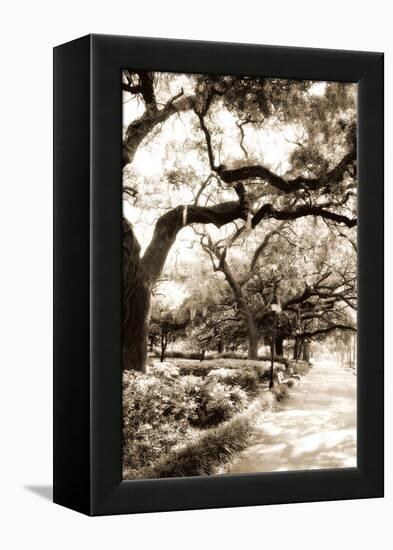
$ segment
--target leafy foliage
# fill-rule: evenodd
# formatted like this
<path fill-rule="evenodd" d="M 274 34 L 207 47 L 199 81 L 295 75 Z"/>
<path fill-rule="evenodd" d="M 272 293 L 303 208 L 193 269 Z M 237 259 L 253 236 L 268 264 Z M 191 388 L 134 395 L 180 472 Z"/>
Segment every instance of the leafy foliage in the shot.
<path fill-rule="evenodd" d="M 195 400 L 197 406 L 195 416 L 191 421 L 192 424 L 201 428 L 215 426 L 227 420 L 246 406 L 248 402 L 247 394 L 237 384 L 233 385 L 218 381 L 210 377 L 196 385 Z"/>
<path fill-rule="evenodd" d="M 169 373 L 163 376 L 148 376 L 130 371 L 123 374 L 123 453 L 125 466 L 132 469 L 136 469 L 151 463 L 178 443 L 178 441 L 188 436 L 190 432 L 189 420 L 195 414 L 195 403 L 189 397 L 185 388 L 181 383 L 177 383 Z"/>
<path fill-rule="evenodd" d="M 204 371 L 205 376 L 195 376 L 191 374 L 181 374 L 183 369 L 165 364 L 159 367 L 151 367 L 146 375 L 127 370 L 123 375 L 123 447 L 124 467 L 129 477 L 138 477 L 140 471 L 157 463 L 162 456 L 194 443 L 199 438 L 198 434 L 224 424 L 246 409 L 257 396 L 265 409 L 273 406 L 273 402 L 266 391 L 267 385 L 266 377 L 267 367 L 259 365 L 251 366 L 248 361 L 241 369 L 237 361 L 238 368 L 222 368 L 222 362 L 212 363 L 212 368 Z M 274 397 L 280 402 L 283 387 Z M 233 449 L 237 448 L 238 443 L 233 443 Z"/>
<path fill-rule="evenodd" d="M 128 160 L 123 174 L 127 198 L 125 212 L 140 242 L 142 272 L 154 295 L 150 329 L 151 347 L 161 342 L 162 358 L 167 351 L 190 351 L 204 355 L 210 351 L 218 353 L 252 350 L 249 357 L 256 357 L 256 340 L 271 346 L 273 318 L 270 305 L 275 293 L 285 306 L 276 323 L 278 338 L 292 340 L 299 329 L 305 338 L 321 340 L 332 330 L 353 330 L 356 304 L 356 285 L 353 278 L 356 257 L 356 87 L 352 84 L 226 75 L 178 75 L 124 71 L 125 99 L 139 102 L 125 131 L 124 144 Z M 166 279 L 180 287 L 184 298 L 172 308 L 157 306 L 156 296 L 167 293 L 162 285 Z M 229 208 L 234 214 L 222 220 L 221 214 Z M 323 289 L 318 282 L 319 275 L 326 276 Z M 149 262 L 142 263 L 148 251 Z"/>
<path fill-rule="evenodd" d="M 211 370 L 208 375 L 211 383 L 216 383 L 219 379 L 226 384 L 233 385 L 231 386 L 237 385 L 245 391 L 249 395 L 254 396 L 261 391 L 262 386 L 265 385 L 267 379 L 268 371 L 266 367 L 257 365 L 257 366 L 249 368 L 240 367 L 238 368 L 224 368 Z"/>
<path fill-rule="evenodd" d="M 240 451 L 247 447 L 253 432 L 255 422 L 262 411 L 271 408 L 273 401 L 272 395 L 268 393 L 262 397 L 247 410 L 236 415 L 228 421 L 220 424 L 219 426 L 203 430 L 196 439 L 179 449 L 175 449 L 153 466 L 136 472 L 136 477 L 145 478 L 180 477 L 187 476 L 210 475 L 216 473 L 218 467 L 223 466 Z"/>

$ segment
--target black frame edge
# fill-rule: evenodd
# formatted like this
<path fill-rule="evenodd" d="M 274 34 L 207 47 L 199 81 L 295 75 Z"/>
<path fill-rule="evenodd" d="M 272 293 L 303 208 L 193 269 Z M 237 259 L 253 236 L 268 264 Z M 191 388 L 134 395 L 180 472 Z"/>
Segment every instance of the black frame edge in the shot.
<path fill-rule="evenodd" d="M 93 35 L 92 66 L 93 107 L 92 114 L 95 130 L 93 134 L 93 164 L 94 200 L 93 217 L 98 221 L 93 233 L 94 327 L 92 345 L 95 359 L 92 375 L 92 515 L 180 510 L 328 500 L 383 497 L 383 357 L 380 352 L 367 371 L 365 364 L 371 357 L 370 349 L 381 344 L 383 337 L 383 292 L 382 288 L 383 270 L 383 172 L 381 168 L 383 133 L 383 70 L 380 53 L 308 49 L 156 39 L 147 39 Z M 161 71 L 254 74 L 270 76 L 358 82 L 360 99 L 359 114 L 366 119 L 360 124 L 359 152 L 362 156 L 359 208 L 361 212 L 363 231 L 361 235 L 363 253 L 359 260 L 361 277 L 359 295 L 364 304 L 360 313 L 361 329 L 367 335 L 368 349 L 361 349 L 360 364 L 358 415 L 358 468 L 203 477 L 129 481 L 121 481 L 121 434 L 120 430 L 121 410 L 120 298 L 121 294 L 121 249 L 119 245 L 121 205 L 120 134 L 120 70 L 126 66 Z M 366 263 L 374 259 L 376 263 L 371 271 Z M 368 286 L 371 282 L 376 290 L 370 292 Z"/>
<path fill-rule="evenodd" d="M 378 53 L 203 42 L 103 35 L 90 35 L 55 49 L 55 262 L 54 336 L 55 376 L 54 501 L 90 515 L 118 514 L 375 497 L 383 497 L 383 252 L 383 54 Z M 359 425 L 358 468 L 173 479 L 121 481 L 121 355 L 120 351 L 121 333 L 121 132 L 120 69 L 126 66 L 167 71 L 261 74 L 270 76 L 359 82 L 359 107 L 360 125 L 359 156 L 361 163 L 359 210 L 362 220 L 358 228 L 363 251 L 359 256 L 361 313 L 359 334 L 367 334 L 367 341 L 359 349 L 363 364 L 371 359 L 374 366 L 367 371 L 363 368 L 359 378 Z M 62 121 L 64 134 L 60 139 L 59 122 L 65 103 L 67 71 L 56 66 L 65 62 L 86 68 L 83 90 L 68 90 L 72 98 L 85 104 L 83 117 L 74 116 Z M 75 168 L 71 188 L 62 168 L 69 164 Z M 77 50 L 82 50 L 67 60 L 66 48 Z M 67 262 L 67 258 L 78 262 L 80 274 Z M 89 217 L 89 176 L 93 184 Z M 71 411 L 67 404 L 70 393 L 74 391 Z M 86 84 L 91 79 L 91 103 Z M 91 47 L 88 54 L 82 51 L 88 43 Z M 368 350 L 377 347 L 376 357 Z M 70 310 L 77 311 L 80 316 L 75 318 Z M 92 150 L 85 144 L 91 138 Z M 78 145 L 65 138 L 76 138 Z M 61 151 L 64 146 L 71 147 L 68 152 Z M 66 449 L 71 441 L 74 449 Z M 71 285 L 77 280 L 76 291 Z"/>
<path fill-rule="evenodd" d="M 358 467 L 376 497 L 384 497 L 384 53 L 374 53 L 358 83 L 359 90 L 358 97 L 359 128 L 358 159 L 359 186 L 358 203 L 358 240 L 360 244 L 358 251 L 359 314 L 358 319 L 358 356 L 367 367 L 358 370 L 358 425 L 361 429 L 358 433 Z"/>
<path fill-rule="evenodd" d="M 54 390 L 53 411 L 53 502 L 86 514 L 90 514 L 90 317 L 89 307 L 90 271 L 89 264 L 90 234 L 90 37 L 86 36 L 55 48 L 53 52 L 54 112 L 53 158 L 54 202 L 53 244 L 54 248 L 53 325 L 53 386 Z"/>

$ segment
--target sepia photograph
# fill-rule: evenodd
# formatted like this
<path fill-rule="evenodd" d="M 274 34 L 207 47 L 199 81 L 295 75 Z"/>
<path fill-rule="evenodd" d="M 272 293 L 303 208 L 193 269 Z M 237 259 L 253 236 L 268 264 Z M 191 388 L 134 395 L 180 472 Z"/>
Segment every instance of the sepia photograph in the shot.
<path fill-rule="evenodd" d="M 123 214 L 122 321 L 122 471 L 124 480 L 164 478 L 356 467 L 357 357 L 357 84 L 344 82 L 293 80 L 253 76 L 153 72 L 126 69 L 122 71 Z"/>
<path fill-rule="evenodd" d="M 309 1 L 200 3 L 185 5 L 184 1 L 124 3 L 71 0 L 63 4 L 20 0 L 3 8 L 2 157 L 2 346 L 2 519 L 1 549 L 78 550 L 82 541 L 96 550 L 125 549 L 130 543 L 145 550 L 245 550 L 259 545 L 288 550 L 384 549 L 392 538 L 393 476 L 387 475 L 393 451 L 388 424 L 393 412 L 393 384 L 389 384 L 389 337 L 393 329 L 393 247 L 393 195 L 391 155 L 385 155 L 385 137 L 393 144 L 393 109 L 384 109 L 393 88 L 393 71 L 385 71 L 385 60 L 393 57 L 393 44 L 389 3 L 330 2 L 311 7 Z"/>

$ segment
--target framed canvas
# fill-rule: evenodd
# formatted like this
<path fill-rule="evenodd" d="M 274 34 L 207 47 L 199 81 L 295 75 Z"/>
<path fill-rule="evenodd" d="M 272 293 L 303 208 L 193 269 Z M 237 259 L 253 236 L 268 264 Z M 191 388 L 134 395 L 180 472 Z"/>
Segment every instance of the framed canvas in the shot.
<path fill-rule="evenodd" d="M 383 494 L 383 54 L 377 53 L 97 35 L 90 35 L 54 48 L 54 502 L 89 515 L 100 515 L 378 497 Z"/>

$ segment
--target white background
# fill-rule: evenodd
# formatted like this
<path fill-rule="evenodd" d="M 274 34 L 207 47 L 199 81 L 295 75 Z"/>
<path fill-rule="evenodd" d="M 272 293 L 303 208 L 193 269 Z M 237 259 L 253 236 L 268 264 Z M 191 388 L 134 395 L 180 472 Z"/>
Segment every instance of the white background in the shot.
<path fill-rule="evenodd" d="M 391 95 L 392 21 L 388 1 L 270 1 L 181 1 L 143 2 L 110 0 L 49 2 L 4 2 L 1 9 L 0 122 L 1 155 L 0 200 L 0 278 L 0 354 L 0 463 L 0 545 L 4 548 L 137 548 L 200 549 L 227 548 L 324 549 L 390 547 L 392 540 L 392 439 L 387 432 L 386 499 L 293 505 L 96 518 L 91 519 L 55 505 L 28 487 L 45 487 L 51 484 L 52 277 L 52 46 L 91 32 L 333 48 L 385 51 L 387 99 Z M 386 377 L 387 425 L 391 428 L 392 377 L 388 358 Z M 387 243 L 392 235 L 392 193 L 387 185 Z M 387 104 L 387 151 L 391 153 L 392 111 Z M 387 311 L 392 312 L 392 294 L 387 287 Z M 387 253 L 387 280 L 391 279 L 391 256 Z M 386 182 L 391 180 L 391 171 L 387 165 Z M 386 324 L 391 334 L 392 315 Z"/>

